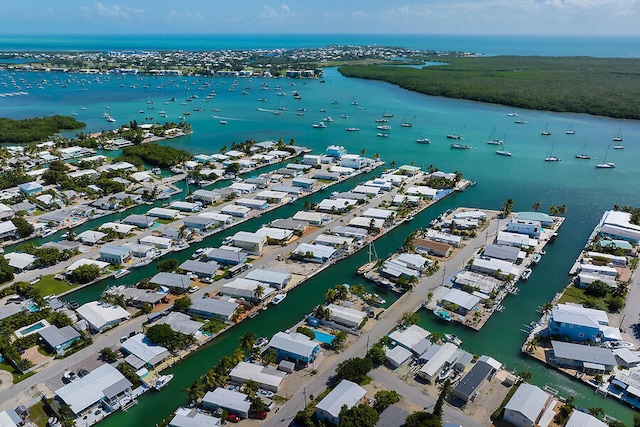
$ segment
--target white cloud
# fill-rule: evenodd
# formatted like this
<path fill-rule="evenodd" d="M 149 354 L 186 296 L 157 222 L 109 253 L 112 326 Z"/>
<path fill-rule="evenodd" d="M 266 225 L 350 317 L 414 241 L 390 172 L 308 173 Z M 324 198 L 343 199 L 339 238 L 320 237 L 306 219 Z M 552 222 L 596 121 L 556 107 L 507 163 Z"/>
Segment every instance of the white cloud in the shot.
<path fill-rule="evenodd" d="M 164 15 L 165 19 L 172 21 L 176 21 L 176 20 L 192 22 L 197 21 L 202 23 L 205 19 L 201 12 L 192 12 L 187 10 L 183 11 L 178 11 L 171 9 L 168 13 Z"/>
<path fill-rule="evenodd" d="M 303 14 L 292 10 L 288 4 L 283 3 L 277 8 L 269 6 L 264 6 L 262 10 L 258 13 L 258 17 L 260 20 L 271 21 L 280 21 L 285 19 L 296 18 L 300 18 L 304 16 Z"/>
<path fill-rule="evenodd" d="M 81 8 L 84 12 L 90 15 L 96 15 L 104 18 L 122 20 L 128 20 L 134 17 L 138 18 L 144 14 L 144 10 L 130 7 L 122 7 L 116 4 L 107 6 L 100 2 L 98 2 L 87 8 Z"/>

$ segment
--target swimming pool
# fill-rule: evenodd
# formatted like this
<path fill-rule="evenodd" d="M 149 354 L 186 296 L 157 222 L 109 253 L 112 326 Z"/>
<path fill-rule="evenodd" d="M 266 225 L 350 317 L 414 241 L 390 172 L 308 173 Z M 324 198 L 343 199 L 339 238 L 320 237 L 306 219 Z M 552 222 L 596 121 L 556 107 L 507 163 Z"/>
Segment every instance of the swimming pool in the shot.
<path fill-rule="evenodd" d="M 24 327 L 15 331 L 15 335 L 19 338 L 25 337 L 37 332 L 37 331 L 46 327 L 50 325 L 48 321 L 43 319 L 43 320 L 39 321 L 35 323 Z"/>
<path fill-rule="evenodd" d="M 336 336 L 311 328 L 315 335 L 315 340 L 322 343 L 330 345 L 332 345 L 332 343 Z"/>
<path fill-rule="evenodd" d="M 31 312 L 36 312 L 40 310 L 36 303 L 31 302 L 33 303 L 31 303 L 27 305 L 27 309 Z"/>

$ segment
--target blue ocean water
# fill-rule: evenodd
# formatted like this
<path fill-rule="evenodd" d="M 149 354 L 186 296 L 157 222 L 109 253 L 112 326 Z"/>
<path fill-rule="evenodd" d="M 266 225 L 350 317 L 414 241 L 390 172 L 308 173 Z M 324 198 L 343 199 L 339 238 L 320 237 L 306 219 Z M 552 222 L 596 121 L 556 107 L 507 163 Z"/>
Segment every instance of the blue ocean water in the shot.
<path fill-rule="evenodd" d="M 332 45 L 368 45 L 397 46 L 416 49 L 425 49 L 443 51 L 475 52 L 487 55 L 527 55 L 612 57 L 627 58 L 640 56 L 640 37 L 511 36 L 463 35 L 428 35 L 355 34 L 194 34 L 187 35 L 0 35 L 0 51 L 98 51 L 121 50 L 177 50 L 196 51 L 226 49 L 283 48 L 317 48 Z"/>

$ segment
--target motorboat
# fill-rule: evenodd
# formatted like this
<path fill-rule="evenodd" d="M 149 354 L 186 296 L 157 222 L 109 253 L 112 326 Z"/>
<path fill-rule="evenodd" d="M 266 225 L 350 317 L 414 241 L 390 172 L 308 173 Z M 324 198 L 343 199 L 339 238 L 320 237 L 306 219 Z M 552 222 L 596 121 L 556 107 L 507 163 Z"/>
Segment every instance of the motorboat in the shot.
<path fill-rule="evenodd" d="M 461 140 L 464 138 L 460 135 L 455 133 L 450 133 L 451 134 L 447 134 L 446 138 L 447 136 L 448 139 Z"/>
<path fill-rule="evenodd" d="M 158 391 L 159 391 L 163 388 L 173 379 L 174 375 L 172 374 L 168 374 L 166 375 L 162 375 L 157 378 L 154 382 L 153 384 L 153 388 Z"/>
<path fill-rule="evenodd" d="M 538 264 L 542 258 L 542 255 L 537 253 L 533 255 L 532 261 L 534 264 Z"/>
<path fill-rule="evenodd" d="M 325 122 L 319 122 L 321 123 L 316 123 L 312 125 L 313 128 L 322 129 L 328 127 L 323 123 Z"/>
<path fill-rule="evenodd" d="M 416 138 L 416 143 L 425 144 L 430 144 L 431 142 L 432 141 L 428 138 L 418 138 L 417 140 Z"/>
<path fill-rule="evenodd" d="M 596 164 L 595 167 L 599 169 L 610 169 L 615 168 L 615 163 L 611 162 L 605 162 L 607 163 Z"/>
<path fill-rule="evenodd" d="M 520 280 L 523 281 L 529 280 L 528 279 L 532 273 L 532 269 L 528 268 L 526 268 L 522 273 L 520 276 Z"/>
<path fill-rule="evenodd" d="M 456 346 L 460 346 L 462 344 L 462 340 L 458 337 L 456 335 L 450 334 L 446 333 L 448 334 L 444 334 L 444 336 L 447 341 L 452 343 L 456 345 Z"/>
<path fill-rule="evenodd" d="M 517 117 L 518 115 L 519 114 L 515 112 L 511 112 L 507 114 L 507 116 L 512 117 Z"/>
<path fill-rule="evenodd" d="M 377 130 L 391 131 L 389 130 L 391 130 L 391 126 L 387 125 L 379 125 L 378 127 L 377 125 Z"/>
<path fill-rule="evenodd" d="M 506 150 L 496 150 L 496 154 L 504 156 L 512 156 L 512 153 Z"/>
<path fill-rule="evenodd" d="M 440 319 L 448 322 L 452 321 L 452 317 L 451 317 L 450 313 L 443 309 L 442 309 L 437 308 L 433 310 L 434 315 L 435 315 Z"/>
<path fill-rule="evenodd" d="M 350 127 L 346 128 L 346 131 L 351 132 L 355 132 L 360 131 L 360 129 L 356 127 Z"/>
<path fill-rule="evenodd" d="M 281 302 L 286 298 L 287 294 L 285 293 L 280 293 L 275 295 L 272 301 L 272 304 L 275 305 L 279 304 Z"/>
<path fill-rule="evenodd" d="M 126 269 L 121 269 L 117 271 L 116 271 L 113 276 L 116 279 L 120 278 L 130 273 L 130 270 Z"/>
<path fill-rule="evenodd" d="M 376 134 L 378 135 L 376 136 L 381 137 L 389 137 L 389 133 L 381 132 Z"/>
<path fill-rule="evenodd" d="M 472 149 L 473 147 L 469 145 L 459 144 L 455 143 L 457 144 L 452 144 L 451 143 L 450 148 L 455 149 L 461 149 L 465 150 Z"/>

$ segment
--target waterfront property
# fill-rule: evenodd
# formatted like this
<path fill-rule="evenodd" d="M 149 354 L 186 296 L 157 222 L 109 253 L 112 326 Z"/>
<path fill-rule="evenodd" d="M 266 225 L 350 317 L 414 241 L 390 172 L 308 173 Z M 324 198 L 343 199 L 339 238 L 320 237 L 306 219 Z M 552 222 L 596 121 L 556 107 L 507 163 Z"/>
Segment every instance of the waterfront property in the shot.
<path fill-rule="evenodd" d="M 488 363 L 479 360 L 454 388 L 452 392 L 453 397 L 460 399 L 464 402 L 467 402 L 474 399 L 477 393 L 479 388 L 486 379 L 491 375 L 496 372 L 496 369 Z"/>
<path fill-rule="evenodd" d="M 68 348 L 76 341 L 80 340 L 81 336 L 79 332 L 71 326 L 66 326 L 59 328 L 53 325 L 51 325 L 38 331 L 41 338 L 49 347 L 59 355 L 63 355 Z"/>
<path fill-rule="evenodd" d="M 77 417 L 81 417 L 84 413 L 95 405 L 100 404 L 109 412 L 116 410 L 132 399 L 131 383 L 114 367 L 108 364 L 104 364 L 95 369 L 85 376 L 56 390 L 56 396 L 69 406 L 71 410 Z"/>
<path fill-rule="evenodd" d="M 546 392 L 533 385 L 524 383 L 519 385 L 517 390 L 505 406 L 503 419 L 517 427 L 532 427 L 537 426 L 544 427 L 549 425 L 556 414 L 554 409 L 559 402 Z"/>
<path fill-rule="evenodd" d="M 240 385 L 250 381 L 257 383 L 260 388 L 274 392 L 278 392 L 284 380 L 286 373 L 271 367 L 245 362 L 240 362 L 233 368 L 229 374 L 229 377 L 231 381 Z"/>
<path fill-rule="evenodd" d="M 619 330 L 608 326 L 608 316 L 606 312 L 600 310 L 585 308 L 577 304 L 557 304 L 551 311 L 549 318 L 548 328 L 546 334 L 550 336 L 563 338 L 573 342 L 580 342 L 589 341 L 593 343 L 597 343 L 604 339 L 621 339 Z"/>
<path fill-rule="evenodd" d="M 191 315 L 208 319 L 214 318 L 218 318 L 224 321 L 229 321 L 237 309 L 239 305 L 238 303 L 225 300 L 210 298 L 202 298 L 193 300 L 188 312 Z"/>
<path fill-rule="evenodd" d="M 133 359 L 137 359 L 133 363 L 138 370 L 139 362 L 140 361 L 144 362 L 144 367 L 151 369 L 158 365 L 169 356 L 169 352 L 165 347 L 154 344 L 142 333 L 139 333 L 121 343 L 121 347 L 123 352 Z"/>
<path fill-rule="evenodd" d="M 260 282 L 244 278 L 237 278 L 232 281 L 223 285 L 218 292 L 222 295 L 225 295 L 236 298 L 242 298 L 247 301 L 254 301 L 258 302 L 264 300 L 275 291 L 275 289 Z M 258 287 L 261 287 L 262 293 L 258 292 Z"/>
<path fill-rule="evenodd" d="M 288 360 L 305 364 L 311 363 L 316 358 L 320 351 L 320 347 L 318 343 L 312 340 L 305 335 L 298 333 L 291 333 L 277 332 L 269 342 L 269 347 L 275 350 L 279 360 Z"/>
<path fill-rule="evenodd" d="M 355 329 L 358 329 L 367 315 L 366 313 L 350 308 L 341 306 L 334 304 L 330 304 L 326 307 L 331 311 L 331 320 L 334 322 L 347 327 Z"/>
<path fill-rule="evenodd" d="M 179 294 L 184 293 L 190 288 L 191 284 L 191 279 L 188 275 L 164 272 L 160 272 L 150 278 L 150 283 L 155 285 L 162 286 L 169 288 L 170 290 Z"/>
<path fill-rule="evenodd" d="M 422 345 L 418 351 L 419 344 L 430 337 L 430 332 L 417 325 L 411 325 L 403 329 L 397 329 L 388 335 L 390 342 L 402 347 L 412 352 L 417 356 L 421 355 Z"/>
<path fill-rule="evenodd" d="M 435 343 L 432 348 L 437 346 L 437 349 L 420 369 L 417 375 L 427 381 L 430 382 L 437 378 L 442 370 L 453 364 L 457 355 L 458 347 L 452 343 L 447 342 L 441 346 Z"/>
<path fill-rule="evenodd" d="M 207 392 L 202 399 L 201 404 L 203 408 L 215 411 L 219 409 L 225 410 L 242 418 L 248 418 L 251 404 L 246 394 L 218 387 L 212 391 Z"/>
<path fill-rule="evenodd" d="M 618 364 L 614 354 L 611 349 L 583 345 L 551 340 L 552 349 L 552 353 L 549 357 L 549 362 L 558 366 L 573 369 L 587 373 L 607 373 L 612 371 Z"/>
<path fill-rule="evenodd" d="M 100 248 L 100 259 L 113 265 L 118 265 L 125 264 L 131 260 L 132 256 L 131 250 L 127 248 L 122 246 L 110 245 L 106 245 Z"/>
<path fill-rule="evenodd" d="M 625 240 L 637 244 L 640 242 L 640 226 L 631 223 L 631 214 L 626 212 L 611 210 L 605 212 L 599 224 L 599 234 L 607 238 Z"/>
<path fill-rule="evenodd" d="M 339 415 L 343 407 L 349 409 L 357 405 L 362 401 L 366 394 L 366 390 L 355 383 L 347 380 L 342 380 L 339 384 L 316 405 L 316 416 L 320 421 L 327 422 L 338 425 L 340 421 Z"/>
<path fill-rule="evenodd" d="M 131 314 L 124 309 L 117 305 L 112 305 L 96 301 L 92 301 L 83 305 L 76 309 L 77 314 L 84 320 L 86 321 L 90 329 L 99 333 L 130 318 Z"/>

